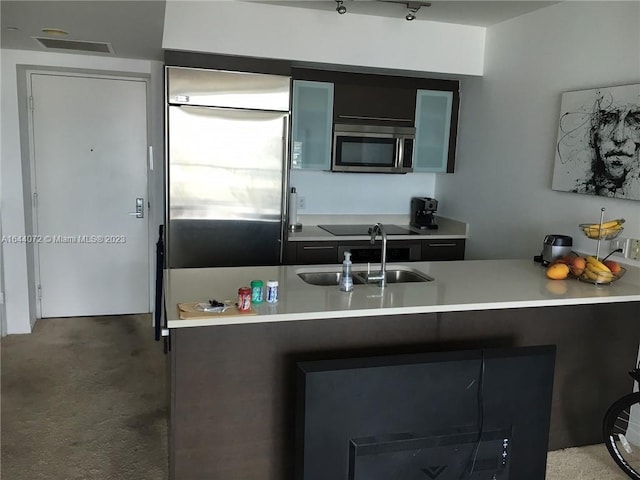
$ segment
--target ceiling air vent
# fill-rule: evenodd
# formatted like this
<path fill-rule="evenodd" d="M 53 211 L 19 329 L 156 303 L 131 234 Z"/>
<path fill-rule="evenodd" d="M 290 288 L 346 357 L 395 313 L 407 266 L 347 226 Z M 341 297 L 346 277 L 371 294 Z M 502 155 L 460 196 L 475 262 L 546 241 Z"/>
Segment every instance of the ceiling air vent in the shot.
<path fill-rule="evenodd" d="M 70 50 L 78 52 L 105 53 L 111 54 L 114 51 L 109 43 L 101 42 L 80 41 L 74 40 L 59 39 L 40 37 L 32 37 L 45 48 L 50 49 L 59 49 Z"/>

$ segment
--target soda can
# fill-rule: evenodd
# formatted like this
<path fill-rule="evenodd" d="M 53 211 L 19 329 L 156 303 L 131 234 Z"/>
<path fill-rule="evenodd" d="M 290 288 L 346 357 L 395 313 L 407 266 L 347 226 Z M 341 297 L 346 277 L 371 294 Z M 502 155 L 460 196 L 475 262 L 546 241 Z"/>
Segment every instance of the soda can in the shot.
<path fill-rule="evenodd" d="M 239 311 L 244 312 L 251 310 L 251 288 L 247 287 L 241 287 L 238 291 L 238 300 L 237 307 Z"/>
<path fill-rule="evenodd" d="M 268 281 L 267 282 L 267 288 L 266 299 L 267 303 L 276 303 L 278 300 L 278 281 L 270 280 Z"/>

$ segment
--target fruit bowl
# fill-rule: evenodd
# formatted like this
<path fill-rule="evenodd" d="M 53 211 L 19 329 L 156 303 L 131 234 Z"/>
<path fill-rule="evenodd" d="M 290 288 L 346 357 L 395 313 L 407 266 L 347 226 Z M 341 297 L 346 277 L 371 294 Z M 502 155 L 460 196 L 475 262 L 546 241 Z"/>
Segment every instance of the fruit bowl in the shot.
<path fill-rule="evenodd" d="M 614 239 L 620 235 L 623 231 L 623 227 L 619 226 L 613 227 L 600 227 L 599 225 L 589 224 L 579 224 L 579 227 L 587 237 L 591 239 L 602 240 L 610 240 Z"/>
<path fill-rule="evenodd" d="M 590 270 L 585 270 L 580 276 L 572 275 L 576 278 L 581 281 L 594 284 L 599 285 L 611 284 L 616 281 L 623 277 L 626 272 L 626 268 L 620 267 L 620 270 L 616 272 L 606 272 L 602 271 L 598 272 L 594 272 Z"/>

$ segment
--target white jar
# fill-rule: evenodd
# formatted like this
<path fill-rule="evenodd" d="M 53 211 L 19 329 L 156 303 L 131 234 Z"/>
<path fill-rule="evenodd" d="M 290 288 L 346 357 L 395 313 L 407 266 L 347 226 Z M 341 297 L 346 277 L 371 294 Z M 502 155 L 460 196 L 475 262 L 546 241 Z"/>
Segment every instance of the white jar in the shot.
<path fill-rule="evenodd" d="M 268 280 L 266 286 L 266 299 L 267 303 L 276 303 L 278 300 L 278 289 L 279 283 L 275 280 Z"/>

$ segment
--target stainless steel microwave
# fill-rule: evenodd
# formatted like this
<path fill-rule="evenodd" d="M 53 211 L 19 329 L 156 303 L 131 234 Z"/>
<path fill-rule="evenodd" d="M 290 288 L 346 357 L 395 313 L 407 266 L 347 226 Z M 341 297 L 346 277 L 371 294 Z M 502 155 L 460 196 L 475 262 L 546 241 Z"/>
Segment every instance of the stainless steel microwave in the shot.
<path fill-rule="evenodd" d="M 383 173 L 405 173 L 413 171 L 413 155 L 415 136 L 415 129 L 411 127 L 401 127 L 347 124 L 335 124 L 333 137 L 332 170 L 340 172 Z"/>

